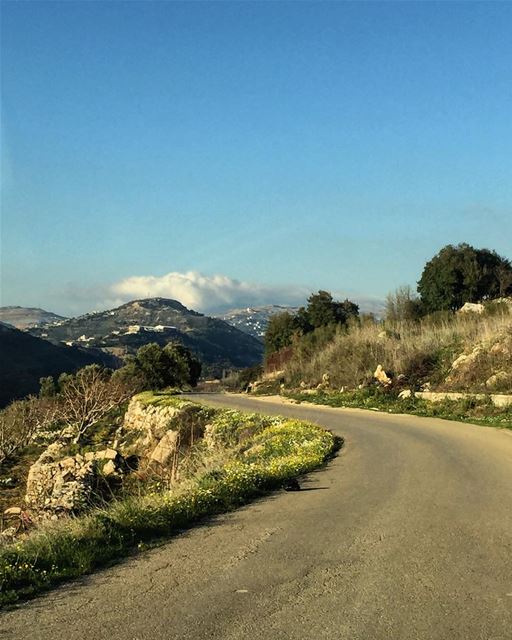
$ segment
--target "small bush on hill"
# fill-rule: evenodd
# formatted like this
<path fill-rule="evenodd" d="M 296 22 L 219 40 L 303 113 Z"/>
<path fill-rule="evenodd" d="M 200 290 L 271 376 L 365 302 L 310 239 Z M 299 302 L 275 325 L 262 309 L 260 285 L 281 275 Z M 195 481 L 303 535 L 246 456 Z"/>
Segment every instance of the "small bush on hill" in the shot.
<path fill-rule="evenodd" d="M 246 391 L 251 383 L 259 379 L 263 373 L 263 365 L 255 365 L 255 366 L 247 368 L 233 374 L 227 378 L 225 378 L 222 382 L 223 387 L 231 391 Z"/>

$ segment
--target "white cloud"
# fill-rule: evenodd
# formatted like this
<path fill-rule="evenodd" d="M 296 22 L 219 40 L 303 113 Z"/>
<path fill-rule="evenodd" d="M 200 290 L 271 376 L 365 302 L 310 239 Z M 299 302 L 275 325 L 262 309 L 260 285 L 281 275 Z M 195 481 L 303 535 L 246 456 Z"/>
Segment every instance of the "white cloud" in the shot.
<path fill-rule="evenodd" d="M 221 274 L 209 276 L 195 271 L 187 272 L 171 272 L 162 276 L 146 275 L 134 275 L 109 285 L 99 284 L 88 286 L 78 286 L 69 282 L 64 291 L 54 291 L 48 294 L 45 304 L 51 309 L 64 315 L 73 316 L 82 313 L 112 309 L 132 300 L 156 297 L 176 299 L 190 309 L 209 314 L 221 313 L 229 309 L 273 304 L 295 306 L 305 305 L 310 294 L 324 287 L 300 285 L 271 285 L 237 280 Z M 331 292 L 334 298 L 340 300 L 348 298 L 359 304 L 361 311 L 380 313 L 383 307 L 383 301 L 376 297 L 361 295 L 349 290 Z"/>
<path fill-rule="evenodd" d="M 209 276 L 193 271 L 183 273 L 171 272 L 162 276 L 131 276 L 112 285 L 110 289 L 111 297 L 127 301 L 137 298 L 160 297 L 176 299 L 189 308 L 203 312 L 217 312 L 233 308 L 274 304 L 297 306 L 304 305 L 308 297 L 315 289 L 304 285 L 267 285 L 237 280 L 224 275 Z M 360 305 L 362 311 L 379 313 L 383 307 L 382 300 L 376 297 L 353 294 L 349 292 L 333 292 L 333 298 L 338 299 L 350 298 Z"/>
<path fill-rule="evenodd" d="M 162 276 L 132 276 L 124 279 L 112 285 L 111 290 L 113 296 L 127 301 L 136 298 L 161 297 L 176 299 L 191 309 L 206 312 L 211 312 L 236 307 L 242 307 L 271 304 L 299 305 L 304 303 L 310 291 L 307 287 L 299 286 L 271 286 L 241 281 L 222 275 L 207 276 L 197 272 L 192 271 L 184 273 L 171 272 Z"/>

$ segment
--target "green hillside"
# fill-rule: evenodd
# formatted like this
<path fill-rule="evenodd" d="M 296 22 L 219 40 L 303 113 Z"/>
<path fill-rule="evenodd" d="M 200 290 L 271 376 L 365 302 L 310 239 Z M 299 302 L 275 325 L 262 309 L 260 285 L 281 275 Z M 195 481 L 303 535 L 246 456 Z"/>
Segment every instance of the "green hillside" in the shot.
<path fill-rule="evenodd" d="M 234 368 L 250 366 L 261 361 L 263 349 L 261 341 L 239 330 L 220 319 L 212 318 L 188 309 L 177 301 L 163 298 L 151 298 L 130 302 L 112 310 L 88 314 L 59 322 L 50 326 L 30 329 L 31 334 L 48 340 L 56 344 L 63 342 L 73 345 L 98 348 L 120 357 L 135 353 L 140 346 L 153 341 L 163 346 L 170 341 L 178 341 L 193 351 L 202 360 L 206 373 L 218 374 L 225 368 Z"/>

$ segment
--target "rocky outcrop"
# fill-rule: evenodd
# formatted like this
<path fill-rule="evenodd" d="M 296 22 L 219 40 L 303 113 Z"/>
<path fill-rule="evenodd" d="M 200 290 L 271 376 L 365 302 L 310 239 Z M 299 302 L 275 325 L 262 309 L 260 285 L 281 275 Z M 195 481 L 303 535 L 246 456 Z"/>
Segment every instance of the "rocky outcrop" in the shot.
<path fill-rule="evenodd" d="M 206 419 L 201 406 L 189 402 L 176 400 L 172 405 L 160 406 L 145 404 L 136 398 L 131 401 L 122 426 L 118 429 L 114 443 L 100 450 L 67 455 L 68 446 L 64 440 L 50 445 L 30 468 L 27 481 L 25 501 L 31 512 L 41 518 L 77 513 L 85 509 L 106 488 L 112 489 L 126 472 L 141 465 L 162 470 L 172 478 L 177 478 L 178 453 L 190 446 L 198 439 L 203 437 Z"/>
<path fill-rule="evenodd" d="M 468 367 L 472 366 L 482 353 L 483 349 L 481 345 L 477 345 L 470 354 L 462 354 L 457 357 L 453 362 L 451 366 L 452 372 L 462 367 Z"/>
<path fill-rule="evenodd" d="M 162 466 L 167 466 L 176 455 L 178 451 L 179 445 L 180 435 L 178 431 L 169 430 L 165 434 L 159 441 L 157 445 L 153 450 L 150 456 L 150 461 L 156 462 Z"/>
<path fill-rule="evenodd" d="M 485 310 L 484 304 L 467 302 L 459 309 L 459 313 L 473 313 L 482 314 Z"/>
<path fill-rule="evenodd" d="M 117 450 L 110 448 L 98 451 L 85 453 L 84 457 L 86 461 L 95 462 L 97 470 L 105 477 L 119 476 L 123 474 L 124 460 Z"/>
<path fill-rule="evenodd" d="M 164 406 L 146 404 L 135 397 L 130 403 L 122 427 L 119 431 L 116 442 L 117 447 L 125 457 L 136 456 L 147 464 L 155 463 L 161 466 L 167 466 L 175 456 L 179 448 L 187 448 L 204 435 L 204 419 L 201 414 L 201 406 L 185 401 L 176 400 L 175 404 Z"/>
<path fill-rule="evenodd" d="M 445 380 L 450 389 L 508 393 L 512 392 L 512 326 L 496 334 L 482 340 L 468 352 L 463 352 L 452 362 L 450 371 Z"/>
<path fill-rule="evenodd" d="M 100 477 L 121 477 L 123 460 L 117 451 L 113 449 L 109 449 L 70 456 L 64 455 L 65 450 L 63 444 L 58 442 L 49 446 L 31 467 L 28 474 L 25 501 L 29 509 L 40 516 L 56 516 L 80 512 L 88 506 L 97 492 Z"/>
<path fill-rule="evenodd" d="M 48 514 L 73 513 L 82 510 L 89 503 L 94 485 L 94 464 L 92 460 L 87 460 L 81 455 L 62 457 L 63 444 L 56 443 L 49 446 L 31 467 L 28 475 L 25 501 L 28 507 L 35 512 Z"/>
<path fill-rule="evenodd" d="M 173 406 L 161 407 L 143 404 L 135 398 L 129 404 L 122 427 L 119 431 L 117 443 L 126 455 L 137 455 L 141 457 L 148 455 L 148 449 L 152 449 L 170 428 L 172 424 L 180 413 L 180 408 Z"/>

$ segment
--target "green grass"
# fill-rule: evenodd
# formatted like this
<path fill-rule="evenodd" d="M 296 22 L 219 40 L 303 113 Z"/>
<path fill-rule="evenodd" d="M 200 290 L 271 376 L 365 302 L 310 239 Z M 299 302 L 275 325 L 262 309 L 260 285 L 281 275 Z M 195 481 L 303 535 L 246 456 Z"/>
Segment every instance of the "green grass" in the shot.
<path fill-rule="evenodd" d="M 289 391 L 282 395 L 298 402 L 310 402 L 315 404 L 336 407 L 359 408 L 393 413 L 410 414 L 427 417 L 433 417 L 503 428 L 512 429 L 512 406 L 506 407 L 495 407 L 490 400 L 480 400 L 470 396 L 457 400 L 446 399 L 438 402 L 432 402 L 416 397 L 400 399 L 397 394 L 375 387 L 365 389 L 343 392 L 334 392 L 318 391 L 313 394 Z"/>
<path fill-rule="evenodd" d="M 340 443 L 332 434 L 315 425 L 300 421 L 227 410 L 210 409 L 208 413 L 211 429 L 212 446 L 208 448 L 202 442 L 203 454 L 193 476 L 175 491 L 155 491 L 154 487 L 142 495 L 128 495 L 84 516 L 65 520 L 41 527 L 23 540 L 0 550 L 0 604 L 5 605 L 32 596 L 61 582 L 87 573 L 145 547 L 149 543 L 166 538 L 208 516 L 231 510 L 267 492 L 282 486 L 285 481 L 318 468 L 333 454 Z M 146 394 L 143 399 L 151 404 L 177 400 L 167 397 Z"/>
<path fill-rule="evenodd" d="M 138 394 L 134 397 L 144 406 L 169 407 L 175 407 L 179 408 L 188 402 L 179 396 L 180 390 L 178 389 L 171 389 L 164 391 L 145 391 Z"/>

